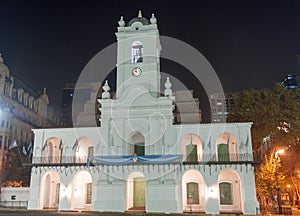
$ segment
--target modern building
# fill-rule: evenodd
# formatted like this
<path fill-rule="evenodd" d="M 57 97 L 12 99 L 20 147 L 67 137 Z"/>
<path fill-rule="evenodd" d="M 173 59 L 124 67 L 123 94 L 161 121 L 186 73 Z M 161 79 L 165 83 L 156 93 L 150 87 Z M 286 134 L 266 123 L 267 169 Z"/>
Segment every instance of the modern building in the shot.
<path fill-rule="evenodd" d="M 116 33 L 118 45 L 116 95 L 111 98 L 109 83 L 105 83 L 99 102 L 101 114 L 99 119 L 101 126 L 33 130 L 35 142 L 28 209 L 86 210 L 123 212 L 129 211 L 164 212 L 201 212 L 210 214 L 231 213 L 256 214 L 258 205 L 255 187 L 251 135 L 251 123 L 209 124 L 177 124 L 174 120 L 175 99 L 171 85 L 172 80 L 166 79 L 162 97 L 160 85 L 160 57 L 161 47 L 157 23 L 154 13 L 150 19 L 144 18 L 140 11 L 138 17 L 133 18 L 126 24 L 122 16 Z"/>
<path fill-rule="evenodd" d="M 39 94 L 23 82 L 11 75 L 8 67 L 4 63 L 3 58 L 0 53 L 0 170 L 10 145 L 12 145 L 15 140 L 17 144 L 24 143 L 29 144 L 33 137 L 32 128 L 38 128 L 61 127 L 65 125 L 61 120 L 59 115 L 56 115 L 53 111 L 49 109 L 49 101 L 45 88 L 42 94 Z"/>
<path fill-rule="evenodd" d="M 215 93 L 211 95 L 209 101 L 210 99 L 211 115 L 211 122 L 214 123 L 226 123 L 228 113 L 234 108 L 234 101 L 235 97 L 240 93 L 238 92 L 234 92 L 236 93 Z"/>
<path fill-rule="evenodd" d="M 294 89 L 298 88 L 298 83 L 296 79 L 300 77 L 299 76 L 288 74 L 286 76 L 281 82 L 285 87 L 287 89 Z"/>

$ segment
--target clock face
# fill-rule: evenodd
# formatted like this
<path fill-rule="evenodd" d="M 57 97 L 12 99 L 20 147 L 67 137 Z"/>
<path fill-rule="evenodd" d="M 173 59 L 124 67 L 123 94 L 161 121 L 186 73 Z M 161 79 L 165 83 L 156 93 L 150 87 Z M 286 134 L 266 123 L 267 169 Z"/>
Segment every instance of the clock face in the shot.
<path fill-rule="evenodd" d="M 142 72 L 142 70 L 138 67 L 136 67 L 132 69 L 132 75 L 136 77 L 140 76 Z"/>

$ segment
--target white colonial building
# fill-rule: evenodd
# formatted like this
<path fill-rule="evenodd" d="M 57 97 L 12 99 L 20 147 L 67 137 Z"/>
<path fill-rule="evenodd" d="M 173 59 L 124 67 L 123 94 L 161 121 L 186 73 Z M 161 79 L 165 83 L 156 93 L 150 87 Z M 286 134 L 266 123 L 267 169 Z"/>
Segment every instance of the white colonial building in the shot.
<path fill-rule="evenodd" d="M 215 214 L 228 212 L 232 213 L 255 214 L 258 204 L 256 197 L 251 137 L 250 129 L 252 123 L 202 124 L 174 124 L 174 110 L 175 98 L 172 94 L 171 84 L 172 80 L 166 79 L 164 94 L 160 94 L 160 53 L 161 49 L 158 30 L 154 14 L 149 21 L 139 13 L 138 17 L 132 19 L 126 24 L 122 17 L 117 32 L 118 49 L 117 64 L 117 91 L 115 97 L 111 100 L 108 83 L 103 86 L 102 98 L 98 100 L 101 106 L 101 127 L 87 127 L 48 129 L 33 129 L 35 140 L 34 153 L 28 209 L 42 209 L 55 208 L 61 210 L 78 210 L 111 211 L 119 212 L 140 210 L 148 212 L 203 212 L 211 214 Z"/>

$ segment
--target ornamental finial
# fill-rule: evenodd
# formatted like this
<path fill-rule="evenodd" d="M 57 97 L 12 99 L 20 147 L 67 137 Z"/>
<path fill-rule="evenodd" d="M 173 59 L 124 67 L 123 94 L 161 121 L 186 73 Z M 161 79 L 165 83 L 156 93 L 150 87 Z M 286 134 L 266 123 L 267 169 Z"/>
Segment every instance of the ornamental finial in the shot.
<path fill-rule="evenodd" d="M 166 97 L 172 97 L 172 88 L 171 90 L 172 85 L 169 79 L 169 77 L 167 77 L 167 79 L 164 85 L 165 85 L 165 89 L 164 93 Z"/>
<path fill-rule="evenodd" d="M 151 24 L 156 24 L 157 22 L 156 18 L 154 14 L 155 13 L 152 13 L 152 17 L 150 19 Z"/>
<path fill-rule="evenodd" d="M 125 26 L 125 22 L 124 21 L 123 16 L 121 16 L 119 21 L 118 22 L 118 23 L 120 27 L 124 27 Z"/>
<path fill-rule="evenodd" d="M 102 99 L 110 99 L 110 92 L 109 94 L 110 88 L 108 84 L 108 82 L 106 79 L 104 86 L 102 87 L 104 91 L 102 94 Z"/>
<path fill-rule="evenodd" d="M 138 15 L 139 19 L 140 18 L 142 17 L 142 13 L 141 10 L 139 10 Z"/>

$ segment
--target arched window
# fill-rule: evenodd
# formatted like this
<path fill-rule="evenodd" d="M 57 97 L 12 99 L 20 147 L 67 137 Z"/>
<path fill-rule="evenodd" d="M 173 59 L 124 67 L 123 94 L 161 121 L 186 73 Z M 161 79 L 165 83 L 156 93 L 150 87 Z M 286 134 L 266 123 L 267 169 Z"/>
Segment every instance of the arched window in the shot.
<path fill-rule="evenodd" d="M 223 182 L 219 184 L 220 198 L 220 204 L 223 205 L 233 205 L 232 192 L 232 184 L 227 182 Z"/>
<path fill-rule="evenodd" d="M 134 63 L 143 62 L 143 44 L 139 41 L 135 41 L 132 43 L 131 50 L 131 62 Z"/>

